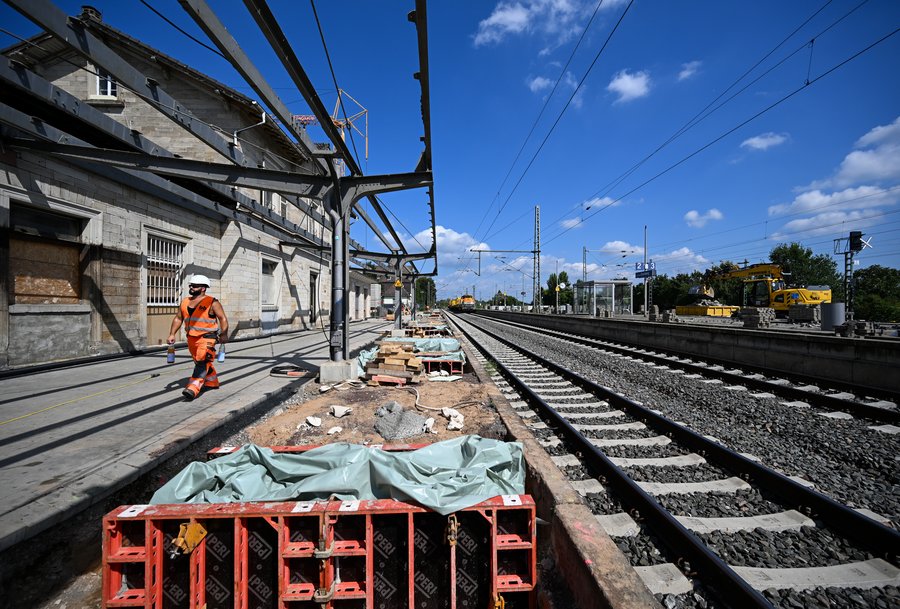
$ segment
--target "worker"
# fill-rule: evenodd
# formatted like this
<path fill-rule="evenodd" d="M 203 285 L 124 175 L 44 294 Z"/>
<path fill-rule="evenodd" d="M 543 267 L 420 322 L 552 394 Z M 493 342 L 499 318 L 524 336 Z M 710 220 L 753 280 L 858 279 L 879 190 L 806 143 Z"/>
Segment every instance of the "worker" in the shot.
<path fill-rule="evenodd" d="M 182 393 L 189 401 L 195 399 L 204 387 L 211 388 L 219 388 L 219 381 L 213 363 L 215 356 L 215 346 L 217 342 L 224 344 L 227 340 L 228 322 L 221 303 L 205 293 L 210 286 L 210 280 L 205 275 L 195 274 L 189 280 L 189 297 L 182 300 L 171 324 L 168 343 L 173 345 L 176 340 L 176 332 L 186 320 L 185 329 L 187 335 L 188 347 L 195 364 L 191 377 Z"/>

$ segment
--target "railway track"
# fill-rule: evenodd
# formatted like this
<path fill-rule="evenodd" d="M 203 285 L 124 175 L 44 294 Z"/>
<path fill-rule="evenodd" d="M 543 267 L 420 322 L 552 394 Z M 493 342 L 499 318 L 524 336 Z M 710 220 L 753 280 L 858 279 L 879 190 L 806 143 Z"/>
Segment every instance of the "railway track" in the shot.
<path fill-rule="evenodd" d="M 900 410 L 897 405 L 897 394 L 884 396 L 892 399 L 880 399 L 866 396 L 861 392 L 849 392 L 842 386 L 826 387 L 819 381 L 800 378 L 772 370 L 729 368 L 720 364 L 598 339 L 571 333 L 567 333 L 541 328 L 540 333 L 598 349 L 603 352 L 684 371 L 688 375 L 720 380 L 733 386 L 739 385 L 755 391 L 768 392 L 796 402 L 798 407 L 813 406 L 833 413 L 834 418 L 840 418 L 845 414 L 855 415 L 895 425 L 900 424 Z M 536 331 L 526 325 L 510 321 L 502 321 L 507 325 L 529 331 Z"/>
<path fill-rule="evenodd" d="M 900 570 L 896 569 L 900 535 L 874 512 L 860 512 L 853 507 L 880 506 L 896 517 L 896 504 L 878 501 L 878 484 L 865 484 L 866 493 L 856 492 L 853 506 L 828 494 L 840 481 L 817 480 L 825 492 L 818 492 L 806 480 L 790 478 L 791 460 L 769 451 L 758 457 L 738 451 L 690 424 L 675 422 L 673 414 L 689 420 L 693 410 L 707 407 L 666 402 L 664 414 L 644 397 L 644 405 L 591 379 L 591 364 L 581 374 L 571 369 L 592 358 L 585 347 L 567 359 L 572 344 L 568 336 L 554 336 L 545 330 L 533 333 L 485 318 L 452 318 L 494 365 L 511 401 L 596 514 L 597 520 L 610 533 L 666 607 L 796 607 L 895 606 L 900 604 Z M 720 378 L 689 379 L 712 393 L 747 394 L 744 404 L 770 403 L 770 397 L 729 389 Z M 654 371 L 662 366 L 672 388 L 689 383 L 684 370 L 653 362 Z M 872 430 L 873 437 L 887 441 L 895 477 L 897 466 L 895 437 Z M 620 353 L 602 355 L 613 364 L 643 365 L 623 361 Z M 548 359 L 533 351 L 552 352 L 554 342 L 558 352 Z M 848 422 L 818 417 L 828 425 Z M 529 343 L 529 350 L 515 343 Z M 847 470 L 834 464 L 835 472 Z"/>

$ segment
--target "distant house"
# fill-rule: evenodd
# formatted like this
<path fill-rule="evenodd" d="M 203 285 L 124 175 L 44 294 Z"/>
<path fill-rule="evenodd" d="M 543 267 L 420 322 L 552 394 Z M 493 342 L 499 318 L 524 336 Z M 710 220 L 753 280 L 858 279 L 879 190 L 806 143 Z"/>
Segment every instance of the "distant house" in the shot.
<path fill-rule="evenodd" d="M 258 190 L 218 186 L 195 179 L 165 178 L 3 146 L 0 156 L 0 258 L 5 284 L 0 292 L 0 367 L 136 350 L 163 343 L 190 274 L 201 273 L 212 278 L 211 294 L 223 300 L 234 337 L 303 329 L 328 322 L 330 296 L 329 225 L 315 201 Z M 3 51 L 1 108 L 5 111 L 0 143 L 18 137 L 40 140 L 42 132 L 55 129 L 95 147 L 129 150 L 129 142 L 141 140 L 172 156 L 226 164 L 222 154 L 51 35 L 41 35 Z M 252 99 L 106 25 L 97 10 L 86 7 L 80 18 L 86 29 L 183 105 L 178 118 L 202 123 L 235 146 L 251 166 L 292 171 L 307 170 L 311 161 L 275 124 L 261 121 L 261 111 Z M 371 280 L 353 272 L 350 284 L 351 320 L 368 317 Z M 267 225 L 289 225 L 302 238 L 286 239 Z"/>

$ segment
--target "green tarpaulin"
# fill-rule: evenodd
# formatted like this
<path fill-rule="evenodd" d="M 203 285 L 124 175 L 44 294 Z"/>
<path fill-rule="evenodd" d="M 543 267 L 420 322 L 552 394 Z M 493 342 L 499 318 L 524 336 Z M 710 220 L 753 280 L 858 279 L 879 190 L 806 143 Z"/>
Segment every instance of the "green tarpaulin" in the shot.
<path fill-rule="evenodd" d="M 420 504 L 442 514 L 449 514 L 498 495 L 523 494 L 525 471 L 521 443 L 505 442 L 468 435 L 407 452 L 397 452 L 344 443 L 325 445 L 303 453 L 275 453 L 271 449 L 249 444 L 228 455 L 206 462 L 191 463 L 153 495 L 150 504 L 308 500 L 393 499 Z"/>

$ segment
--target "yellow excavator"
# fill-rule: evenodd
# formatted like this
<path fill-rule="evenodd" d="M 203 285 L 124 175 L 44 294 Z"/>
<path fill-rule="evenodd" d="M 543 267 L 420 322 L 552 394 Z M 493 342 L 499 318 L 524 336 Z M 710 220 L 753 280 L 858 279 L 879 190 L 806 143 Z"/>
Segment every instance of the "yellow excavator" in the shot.
<path fill-rule="evenodd" d="M 796 304 L 817 305 L 831 302 L 832 294 L 831 288 L 826 286 L 813 286 L 797 287 L 786 284 L 789 273 L 784 272 L 779 265 L 770 263 L 759 263 L 721 273 L 710 275 L 705 279 L 744 278 L 743 307 L 769 307 L 774 309 L 777 315 L 782 316 L 787 315 L 791 306 Z M 692 287 L 692 293 L 707 295 L 711 295 L 712 289 L 705 285 Z"/>

